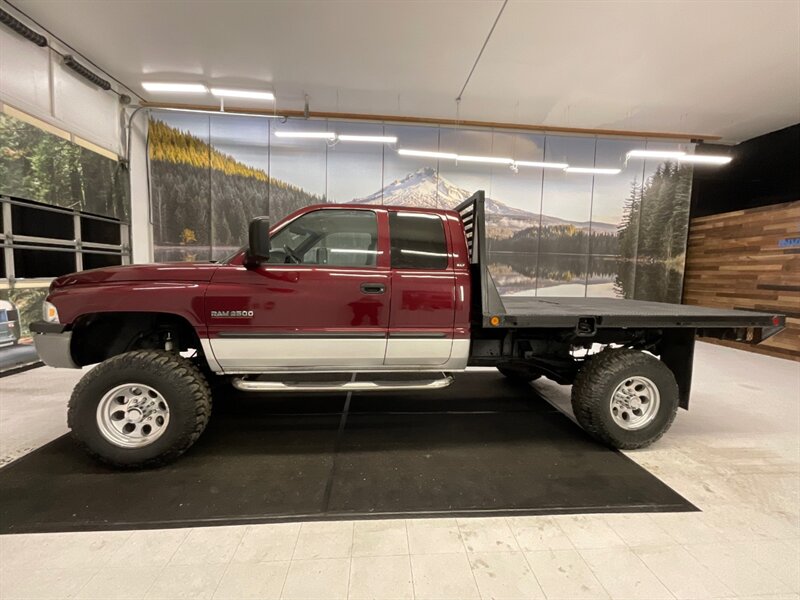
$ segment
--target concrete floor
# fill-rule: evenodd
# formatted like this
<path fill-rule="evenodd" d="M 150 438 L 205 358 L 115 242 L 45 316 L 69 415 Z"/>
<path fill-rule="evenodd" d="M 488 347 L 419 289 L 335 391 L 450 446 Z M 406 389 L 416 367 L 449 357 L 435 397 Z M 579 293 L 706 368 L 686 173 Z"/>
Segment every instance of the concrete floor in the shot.
<path fill-rule="evenodd" d="M 456 598 L 521 598 L 708 599 L 717 598 L 800 599 L 800 364 L 711 345 L 698 344 L 691 411 L 680 411 L 672 430 L 653 447 L 628 454 L 704 511 L 697 513 L 323 522 L 143 531 L 0 536 L 0 598 Z M 0 464 L 9 462 L 65 432 L 65 403 L 80 373 L 43 368 L 0 379 Z M 554 404 L 569 413 L 569 389 L 544 380 L 533 385 Z"/>

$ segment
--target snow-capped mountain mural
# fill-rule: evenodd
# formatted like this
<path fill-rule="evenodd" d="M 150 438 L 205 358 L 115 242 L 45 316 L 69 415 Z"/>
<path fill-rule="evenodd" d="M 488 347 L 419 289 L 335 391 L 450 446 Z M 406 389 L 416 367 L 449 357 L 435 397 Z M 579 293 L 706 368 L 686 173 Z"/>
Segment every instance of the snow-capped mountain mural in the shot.
<path fill-rule="evenodd" d="M 429 167 L 423 167 L 391 182 L 383 188 L 366 197 L 353 200 L 353 204 L 380 204 L 392 206 L 408 206 L 447 209 L 453 209 L 460 203 L 472 195 L 473 191 L 462 188 L 437 173 L 436 169 Z M 538 225 L 541 219 L 541 227 L 560 226 L 572 226 L 580 230 L 591 230 L 595 232 L 607 234 L 616 233 L 618 226 L 608 223 L 583 221 L 583 222 L 572 221 L 528 211 L 510 206 L 498 200 L 487 197 L 485 207 L 489 229 L 495 230 L 518 231 Z"/>

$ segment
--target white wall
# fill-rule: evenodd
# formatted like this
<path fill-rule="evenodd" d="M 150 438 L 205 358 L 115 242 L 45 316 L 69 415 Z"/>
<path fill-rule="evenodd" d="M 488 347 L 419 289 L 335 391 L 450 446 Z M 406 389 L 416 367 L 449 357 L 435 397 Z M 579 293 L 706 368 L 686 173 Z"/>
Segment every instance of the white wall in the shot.
<path fill-rule="evenodd" d="M 150 212 L 150 201 L 147 156 L 147 134 L 149 110 L 145 109 L 137 112 L 130 121 L 131 125 L 130 134 L 130 158 L 129 156 L 131 207 L 131 228 L 132 262 L 137 263 L 148 263 L 153 261 L 152 226 Z"/>

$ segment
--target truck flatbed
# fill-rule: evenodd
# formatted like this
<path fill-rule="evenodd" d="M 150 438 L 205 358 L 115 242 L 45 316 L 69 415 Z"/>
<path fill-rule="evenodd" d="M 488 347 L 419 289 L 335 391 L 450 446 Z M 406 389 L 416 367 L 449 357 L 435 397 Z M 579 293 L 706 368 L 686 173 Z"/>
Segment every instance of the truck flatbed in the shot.
<path fill-rule="evenodd" d="M 485 229 L 484 194 L 481 190 L 457 207 L 465 228 L 473 279 L 479 286 L 473 285 L 473 323 L 487 330 L 552 329 L 571 330 L 577 337 L 591 337 L 604 330 L 623 332 L 639 329 L 658 330 L 664 329 L 681 330 L 686 333 L 758 343 L 780 331 L 785 324 L 785 316 L 768 313 L 626 299 L 601 297 L 536 297 L 513 295 L 500 296 L 488 267 Z"/>
<path fill-rule="evenodd" d="M 776 315 L 765 313 L 636 300 L 601 297 L 531 297 L 506 295 L 500 298 L 503 310 L 500 316 L 503 326 L 540 328 L 559 327 L 576 327 L 581 319 L 592 318 L 597 328 L 626 328 L 649 327 L 690 328 L 741 327 L 771 327 L 780 323 L 774 321 Z"/>

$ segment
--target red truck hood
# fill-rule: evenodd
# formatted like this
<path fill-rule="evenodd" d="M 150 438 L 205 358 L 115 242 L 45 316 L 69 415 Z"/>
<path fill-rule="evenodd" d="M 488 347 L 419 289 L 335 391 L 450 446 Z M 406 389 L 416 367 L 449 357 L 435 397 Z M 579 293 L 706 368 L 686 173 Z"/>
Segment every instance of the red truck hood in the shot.
<path fill-rule="evenodd" d="M 158 263 L 154 264 L 117 266 L 101 268 L 74 273 L 57 278 L 53 281 L 52 289 L 60 288 L 73 285 L 88 285 L 112 282 L 145 281 L 159 281 L 208 282 L 219 265 L 214 263 Z"/>

